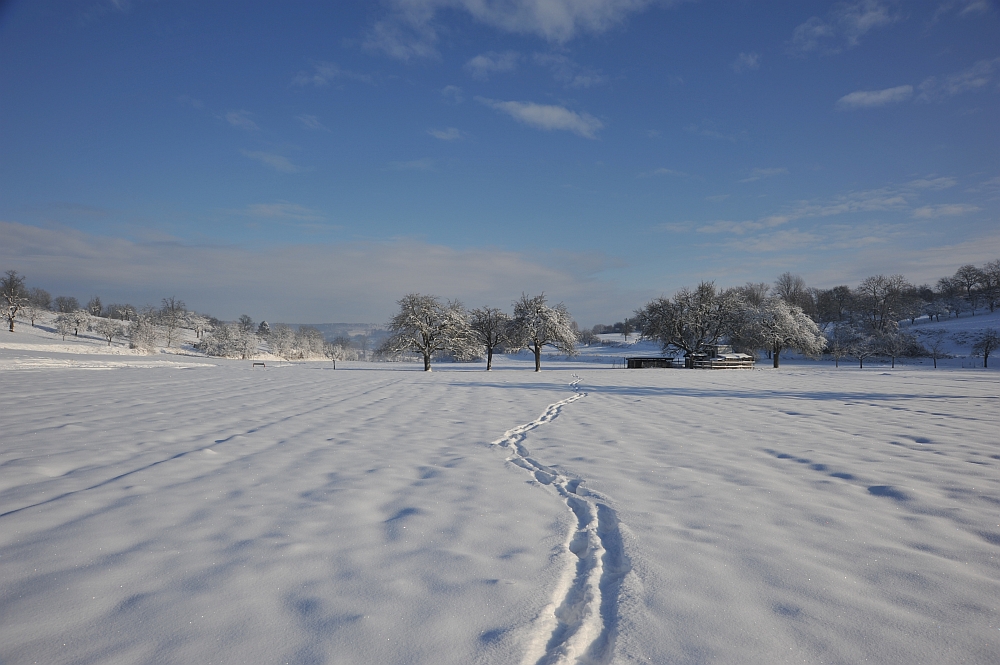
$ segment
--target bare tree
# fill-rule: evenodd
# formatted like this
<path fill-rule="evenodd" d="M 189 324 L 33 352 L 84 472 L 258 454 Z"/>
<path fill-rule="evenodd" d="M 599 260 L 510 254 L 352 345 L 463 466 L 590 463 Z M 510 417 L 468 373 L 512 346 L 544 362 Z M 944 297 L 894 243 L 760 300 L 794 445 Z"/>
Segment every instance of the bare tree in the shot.
<path fill-rule="evenodd" d="M 490 371 L 492 367 L 492 358 L 495 350 L 508 342 L 508 335 L 510 323 L 510 317 L 504 312 L 498 308 L 484 307 L 471 310 L 469 318 L 469 324 L 473 337 L 485 348 L 487 355 L 487 365 L 486 370 Z"/>
<path fill-rule="evenodd" d="M 850 355 L 851 347 L 855 337 L 854 331 L 848 323 L 837 323 L 833 327 L 827 334 L 827 348 L 830 354 L 835 359 L 835 367 L 839 367 L 839 359 Z"/>
<path fill-rule="evenodd" d="M 55 298 L 54 302 L 55 302 L 56 311 L 62 313 L 70 313 L 80 309 L 79 303 L 75 297 L 60 296 Z"/>
<path fill-rule="evenodd" d="M 3 308 L 3 316 L 7 319 L 10 332 L 14 332 L 14 323 L 18 313 L 28 302 L 25 286 L 25 278 L 13 270 L 8 270 L 0 280 L 0 304 Z"/>
<path fill-rule="evenodd" d="M 978 289 L 984 278 L 983 272 L 971 264 L 967 264 L 958 269 L 952 279 L 961 286 L 963 292 L 963 296 L 968 304 L 974 317 L 978 304 L 980 295 Z"/>
<path fill-rule="evenodd" d="M 970 333 L 958 333 L 952 338 L 958 343 L 964 345 L 971 345 L 973 355 L 978 356 L 982 356 L 984 360 L 984 368 L 988 367 L 988 359 L 990 355 L 1000 347 L 1000 335 L 996 329 L 988 328 Z"/>
<path fill-rule="evenodd" d="M 379 349 L 379 355 L 390 356 L 410 351 L 418 353 L 422 356 L 425 371 L 431 371 L 431 360 L 434 355 L 444 352 L 460 357 L 467 355 L 475 346 L 464 310 L 459 302 L 441 303 L 436 296 L 410 293 L 397 302 L 400 310 L 387 325 L 392 334 Z"/>
<path fill-rule="evenodd" d="M 29 289 L 27 295 L 29 301 L 44 311 L 50 310 L 52 303 L 52 296 L 45 290 L 34 286 L 33 288 Z"/>
<path fill-rule="evenodd" d="M 948 331 L 942 328 L 937 329 L 928 329 L 920 330 L 916 333 L 923 338 L 923 343 L 933 359 L 933 367 L 937 369 L 937 359 L 945 357 L 944 351 L 948 337 Z"/>
<path fill-rule="evenodd" d="M 509 330 L 508 336 L 512 345 L 517 348 L 529 348 L 534 354 L 536 372 L 540 370 L 541 351 L 544 346 L 551 346 L 569 355 L 575 354 L 576 336 L 572 328 L 572 318 L 564 304 L 560 303 L 551 308 L 547 305 L 544 293 L 530 298 L 524 293 L 514 304 L 514 311 Z"/>
<path fill-rule="evenodd" d="M 87 303 L 86 309 L 89 314 L 95 317 L 101 317 L 104 311 L 104 308 L 100 297 L 95 295 Z"/>
<path fill-rule="evenodd" d="M 996 260 L 985 264 L 982 270 L 981 292 L 986 303 L 990 311 L 993 312 L 1000 301 L 1000 260 Z"/>
<path fill-rule="evenodd" d="M 914 337 L 900 331 L 898 325 L 894 325 L 889 327 L 883 332 L 876 337 L 876 344 L 878 349 L 884 354 L 890 356 L 891 360 L 891 367 L 894 368 L 896 358 L 905 354 L 913 349 L 916 345 L 916 341 Z"/>
<path fill-rule="evenodd" d="M 885 331 L 892 323 L 904 318 L 901 312 L 904 294 L 906 290 L 913 287 L 899 274 L 890 276 L 880 275 L 869 277 L 862 281 L 856 290 L 855 295 L 859 310 L 864 313 L 863 317 L 873 332 L 880 333 Z"/>

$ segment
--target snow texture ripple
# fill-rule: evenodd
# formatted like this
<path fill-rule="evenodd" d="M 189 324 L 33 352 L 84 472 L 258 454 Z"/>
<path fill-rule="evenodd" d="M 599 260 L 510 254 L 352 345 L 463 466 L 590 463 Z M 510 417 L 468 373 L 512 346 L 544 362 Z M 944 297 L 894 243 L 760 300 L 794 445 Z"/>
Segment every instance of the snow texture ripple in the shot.
<path fill-rule="evenodd" d="M 530 431 L 555 419 L 564 407 L 587 396 L 580 388 L 580 377 L 573 374 L 573 396 L 549 405 L 537 419 L 511 429 L 491 444 L 509 449 L 512 453 L 506 460 L 527 471 L 542 485 L 554 489 L 574 515 L 577 522 L 556 555 L 564 560 L 564 569 L 549 603 L 534 620 L 533 635 L 522 659 L 522 665 L 560 665 L 574 663 L 594 665 L 610 662 L 613 653 L 618 594 L 622 579 L 632 568 L 624 553 L 617 515 L 605 498 L 582 487 L 583 479 L 569 477 L 533 458 L 524 443 Z"/>

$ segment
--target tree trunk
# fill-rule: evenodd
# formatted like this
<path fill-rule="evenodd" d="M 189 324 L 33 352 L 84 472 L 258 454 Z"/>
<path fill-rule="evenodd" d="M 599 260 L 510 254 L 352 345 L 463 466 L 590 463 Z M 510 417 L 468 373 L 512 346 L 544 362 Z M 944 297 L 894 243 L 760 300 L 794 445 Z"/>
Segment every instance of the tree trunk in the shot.
<path fill-rule="evenodd" d="M 430 354 L 425 352 L 423 355 L 424 367 L 424 371 L 431 371 L 431 359 Z"/>
<path fill-rule="evenodd" d="M 776 344 L 773 349 L 773 368 L 779 368 L 779 358 L 781 350 L 781 346 Z"/>
<path fill-rule="evenodd" d="M 491 370 L 493 352 L 493 348 L 489 346 L 488 351 L 487 367 L 486 370 L 489 371 Z"/>
<path fill-rule="evenodd" d="M 859 358 L 859 368 L 863 369 L 863 358 Z"/>
<path fill-rule="evenodd" d="M 540 361 L 541 345 L 535 344 L 533 349 L 535 358 L 535 371 L 538 372 L 540 371 Z"/>

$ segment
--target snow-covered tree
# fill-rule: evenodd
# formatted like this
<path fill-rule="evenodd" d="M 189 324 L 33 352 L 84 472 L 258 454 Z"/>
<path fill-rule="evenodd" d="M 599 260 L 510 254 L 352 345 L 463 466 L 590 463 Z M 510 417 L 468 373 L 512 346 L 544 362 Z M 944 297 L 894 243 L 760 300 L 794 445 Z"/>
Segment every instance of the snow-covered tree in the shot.
<path fill-rule="evenodd" d="M 238 323 L 233 324 L 222 324 L 215 326 L 211 332 L 205 334 L 203 338 L 195 347 L 211 356 L 250 359 L 256 356 L 259 342 L 254 330 L 248 330 Z"/>
<path fill-rule="evenodd" d="M 159 320 L 164 329 L 166 336 L 167 347 L 170 347 L 177 338 L 181 324 L 182 324 L 186 314 L 186 306 L 184 302 L 172 296 L 172 297 L 162 299 L 162 304 L 159 314 Z"/>
<path fill-rule="evenodd" d="M 891 367 L 894 368 L 896 358 L 912 351 L 917 345 L 915 337 L 905 333 L 900 330 L 898 324 L 890 326 L 876 337 L 876 342 L 878 350 L 891 358 Z"/>
<path fill-rule="evenodd" d="M 742 311 L 743 296 L 735 289 L 717 291 L 713 282 L 703 282 L 695 289 L 683 288 L 671 298 L 657 298 L 636 312 L 636 319 L 644 338 L 659 341 L 665 353 L 674 348 L 689 354 L 703 352 L 707 346 L 717 344 L 722 337 L 730 335 Z"/>
<path fill-rule="evenodd" d="M 92 316 L 97 317 L 101 317 L 104 312 L 104 308 L 100 297 L 95 295 L 89 300 L 85 309 Z"/>
<path fill-rule="evenodd" d="M 878 354 L 878 346 L 876 338 L 872 332 L 863 328 L 854 328 L 851 340 L 848 349 L 848 355 L 859 360 L 859 368 L 863 368 L 863 361 L 868 358 Z"/>
<path fill-rule="evenodd" d="M 457 357 L 467 356 L 475 351 L 476 344 L 471 334 L 466 313 L 459 302 L 441 303 L 436 296 L 410 293 L 397 302 L 400 310 L 387 325 L 392 334 L 379 348 L 379 354 L 387 357 L 409 352 L 416 352 L 422 356 L 425 371 L 431 371 L 431 359 L 435 354 L 449 353 Z"/>
<path fill-rule="evenodd" d="M 3 316 L 8 322 L 10 332 L 14 332 L 14 324 L 19 312 L 28 302 L 27 293 L 25 287 L 25 278 L 13 270 L 8 270 L 0 280 L 0 304 L 3 308 Z"/>
<path fill-rule="evenodd" d="M 469 323 L 472 334 L 485 350 L 487 355 L 487 371 L 491 370 L 494 351 L 508 342 L 508 335 L 510 324 L 510 317 L 504 312 L 498 308 L 484 307 L 471 310 L 469 314 Z"/>
<path fill-rule="evenodd" d="M 156 311 L 148 307 L 141 312 L 136 313 L 130 322 L 127 334 L 130 348 L 150 352 L 155 349 L 158 336 L 156 321 Z"/>
<path fill-rule="evenodd" d="M 271 330 L 267 340 L 272 354 L 287 360 L 290 360 L 294 355 L 294 339 L 295 333 L 290 327 L 285 324 L 279 324 Z"/>
<path fill-rule="evenodd" d="M 576 334 L 573 328 L 573 320 L 564 304 L 560 303 L 551 308 L 547 305 L 544 293 L 533 297 L 522 294 L 521 298 L 514 303 L 514 310 L 509 329 L 508 337 L 512 348 L 528 348 L 533 352 L 535 361 L 535 372 L 540 371 L 541 352 L 543 347 L 551 346 L 568 355 L 575 354 Z"/>
<path fill-rule="evenodd" d="M 826 345 L 826 341 L 815 323 L 799 306 L 792 304 L 781 298 L 768 297 L 758 306 L 745 304 L 742 309 L 742 315 L 736 319 L 742 323 L 733 335 L 746 341 L 753 340 L 753 348 L 767 348 L 771 353 L 774 369 L 779 367 L 781 352 L 786 349 L 793 349 L 808 355 L 816 355 L 822 352 Z"/>
<path fill-rule="evenodd" d="M 125 333 L 122 325 L 119 321 L 109 318 L 101 318 L 94 326 L 94 330 L 100 334 L 108 341 L 108 346 L 110 346 L 114 337 L 120 337 Z"/>
<path fill-rule="evenodd" d="M 73 329 L 73 322 L 69 314 L 61 313 L 56 316 L 55 321 L 56 330 L 62 337 L 63 341 L 65 341 L 66 337 Z"/>
<path fill-rule="evenodd" d="M 266 338 L 270 333 L 270 327 L 266 320 L 265 321 L 261 321 L 257 329 L 257 334 L 262 338 Z"/>
<path fill-rule="evenodd" d="M 78 309 L 68 315 L 74 326 L 74 336 L 78 338 L 80 329 L 89 330 L 90 328 L 90 315 L 86 310 Z"/>

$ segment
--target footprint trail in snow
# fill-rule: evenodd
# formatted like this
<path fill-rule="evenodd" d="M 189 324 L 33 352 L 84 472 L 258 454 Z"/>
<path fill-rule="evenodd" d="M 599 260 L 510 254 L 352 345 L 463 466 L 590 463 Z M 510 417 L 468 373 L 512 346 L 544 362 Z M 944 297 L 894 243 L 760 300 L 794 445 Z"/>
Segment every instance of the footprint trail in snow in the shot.
<path fill-rule="evenodd" d="M 588 395 L 579 388 L 580 376 L 573 375 L 574 396 L 549 405 L 537 419 L 511 429 L 491 444 L 504 447 L 512 451 L 508 461 L 528 471 L 538 482 L 555 490 L 575 516 L 576 521 L 558 555 L 565 561 L 564 570 L 550 602 L 534 620 L 534 635 L 522 660 L 522 665 L 568 665 L 572 663 L 595 665 L 609 662 L 612 656 L 617 622 L 618 593 L 621 581 L 632 567 L 624 553 L 617 515 L 603 497 L 582 487 L 582 479 L 568 477 L 533 458 L 523 443 L 530 431 L 555 419 L 563 407 Z"/>

